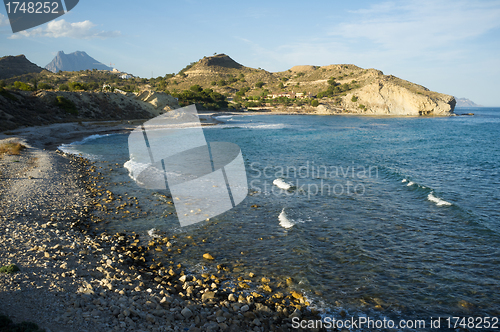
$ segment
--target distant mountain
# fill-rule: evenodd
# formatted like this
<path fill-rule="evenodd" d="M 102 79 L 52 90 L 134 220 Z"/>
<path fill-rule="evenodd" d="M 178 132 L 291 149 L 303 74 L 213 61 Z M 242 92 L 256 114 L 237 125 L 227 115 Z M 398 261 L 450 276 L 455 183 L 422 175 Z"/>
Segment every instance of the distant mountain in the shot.
<path fill-rule="evenodd" d="M 86 52 L 78 51 L 69 54 L 65 54 L 63 51 L 59 51 L 55 57 L 52 62 L 45 66 L 45 70 L 46 69 L 55 73 L 59 71 L 71 71 L 90 70 L 94 69 L 103 70 L 112 70 L 113 68 L 107 66 L 89 56 Z"/>
<path fill-rule="evenodd" d="M 482 106 L 477 104 L 470 100 L 466 98 L 456 98 L 457 103 L 456 106 L 457 107 L 482 107 Z"/>
<path fill-rule="evenodd" d="M 17 76 L 30 73 L 39 73 L 44 70 L 44 69 L 31 62 L 23 55 L 16 56 L 7 56 L 0 58 L 0 79 L 6 79 Z"/>

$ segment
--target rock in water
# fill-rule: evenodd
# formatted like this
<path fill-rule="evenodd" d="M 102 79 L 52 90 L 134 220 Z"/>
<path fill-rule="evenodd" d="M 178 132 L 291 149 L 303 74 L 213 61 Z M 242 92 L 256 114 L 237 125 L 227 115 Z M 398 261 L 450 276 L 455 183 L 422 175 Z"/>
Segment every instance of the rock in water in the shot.
<path fill-rule="evenodd" d="M 148 230 L 148 235 L 153 238 L 161 238 L 161 235 L 160 235 L 158 230 L 155 228 L 151 228 L 153 229 Z"/>
<path fill-rule="evenodd" d="M 282 211 L 278 217 L 280 226 L 286 229 L 292 228 L 294 225 L 294 223 L 288 219 L 288 218 L 285 212 L 284 207 Z"/>

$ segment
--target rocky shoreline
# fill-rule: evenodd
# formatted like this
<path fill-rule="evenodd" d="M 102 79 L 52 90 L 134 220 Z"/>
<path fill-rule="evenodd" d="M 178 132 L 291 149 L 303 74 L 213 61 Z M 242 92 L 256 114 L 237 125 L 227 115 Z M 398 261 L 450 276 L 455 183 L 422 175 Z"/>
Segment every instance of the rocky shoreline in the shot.
<path fill-rule="evenodd" d="M 34 321 L 48 331 L 292 331 L 292 318 L 319 319 L 319 313 L 310 308 L 306 298 L 293 288 L 293 280 L 279 281 L 259 275 L 257 266 L 255 272 L 236 279 L 229 273 L 233 267 L 220 265 L 208 253 L 199 259 L 213 266 L 214 273 L 192 274 L 169 252 L 183 250 L 173 236 L 154 234 L 147 237 L 132 233 L 108 234 L 99 230 L 101 223 L 107 222 L 106 214 L 129 202 L 99 185 L 102 175 L 88 160 L 41 149 L 47 142 L 37 141 L 38 148 L 30 145 L 20 156 L 3 156 L 0 160 L 1 167 L 0 196 L 0 265 L 16 264 L 21 270 L 13 274 L 0 274 L 0 300 L 4 304 L 0 311 L 8 315 L 15 321 Z M 170 264 L 166 266 L 154 261 L 153 252 L 170 255 Z"/>

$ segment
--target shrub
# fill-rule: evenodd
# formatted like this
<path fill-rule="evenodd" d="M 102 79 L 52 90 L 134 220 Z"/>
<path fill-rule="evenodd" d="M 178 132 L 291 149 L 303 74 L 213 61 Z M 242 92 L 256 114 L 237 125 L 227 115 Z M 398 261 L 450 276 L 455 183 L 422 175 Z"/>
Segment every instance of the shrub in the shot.
<path fill-rule="evenodd" d="M 328 84 L 332 86 L 335 86 L 339 83 L 336 83 L 335 78 L 336 77 L 331 77 L 327 82 Z"/>
<path fill-rule="evenodd" d="M 66 84 L 60 84 L 58 88 L 61 91 L 69 91 L 69 86 Z"/>
<path fill-rule="evenodd" d="M 23 82 L 17 81 L 14 82 L 14 87 L 17 89 L 25 91 L 34 91 L 34 88 L 30 85 Z"/>
<path fill-rule="evenodd" d="M 211 81 L 210 85 L 211 84 L 213 86 L 217 85 L 217 82 L 215 81 Z"/>
<path fill-rule="evenodd" d="M 195 92 L 199 92 L 203 91 L 203 90 L 200 85 L 197 84 L 192 86 L 191 85 L 190 90 Z"/>
<path fill-rule="evenodd" d="M 265 83 L 261 81 L 260 81 L 256 83 L 255 86 L 257 88 L 262 88 L 262 85 L 263 87 Z"/>
<path fill-rule="evenodd" d="M 0 145 L 0 154 L 4 154 L 7 153 L 11 155 L 19 155 L 22 150 L 26 148 L 27 147 L 22 144 L 18 143 L 14 143 L 8 142 L 10 143 L 4 143 Z M 0 272 L 8 273 L 12 273 L 10 272 L 3 271 L 9 266 L 5 266 L 1 268 L 0 267 Z"/>
<path fill-rule="evenodd" d="M 358 97 L 354 96 L 352 96 L 351 101 L 353 102 L 357 102 L 358 101 Z"/>
<path fill-rule="evenodd" d="M 53 86 L 47 83 L 40 83 L 39 85 L 38 83 L 38 88 L 44 90 L 52 90 L 53 88 Z"/>
<path fill-rule="evenodd" d="M 55 105 L 66 111 L 67 113 L 75 115 L 78 115 L 78 111 L 74 102 L 61 96 L 57 96 L 56 99 Z"/>
<path fill-rule="evenodd" d="M 319 102 L 316 100 L 312 100 L 311 102 L 311 106 L 315 107 L 319 106 Z"/>
<path fill-rule="evenodd" d="M 365 105 L 361 104 L 358 106 L 360 109 L 365 109 L 366 108 Z"/>
<path fill-rule="evenodd" d="M 224 86 L 228 83 L 223 79 L 220 80 L 216 83 L 220 86 Z"/>
<path fill-rule="evenodd" d="M 21 270 L 14 264 L 10 264 L 10 265 L 3 266 L 0 268 L 0 272 L 3 273 L 12 274 Z M 17 143 L 17 144 L 22 146 L 21 144 Z M 19 154 L 18 152 L 17 154 Z"/>
<path fill-rule="evenodd" d="M 78 82 L 70 82 L 68 85 L 70 90 L 72 91 L 85 90 L 88 88 L 85 85 L 85 84 Z"/>

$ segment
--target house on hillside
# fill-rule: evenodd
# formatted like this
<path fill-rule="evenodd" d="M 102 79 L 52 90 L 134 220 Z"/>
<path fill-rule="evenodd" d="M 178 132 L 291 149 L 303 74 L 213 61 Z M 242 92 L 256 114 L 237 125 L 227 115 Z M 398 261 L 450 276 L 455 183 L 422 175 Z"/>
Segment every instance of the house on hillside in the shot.
<path fill-rule="evenodd" d="M 123 79 L 128 79 L 132 78 L 132 75 L 126 74 L 124 74 L 119 77 Z"/>

